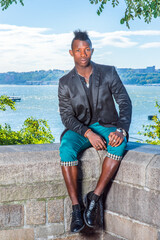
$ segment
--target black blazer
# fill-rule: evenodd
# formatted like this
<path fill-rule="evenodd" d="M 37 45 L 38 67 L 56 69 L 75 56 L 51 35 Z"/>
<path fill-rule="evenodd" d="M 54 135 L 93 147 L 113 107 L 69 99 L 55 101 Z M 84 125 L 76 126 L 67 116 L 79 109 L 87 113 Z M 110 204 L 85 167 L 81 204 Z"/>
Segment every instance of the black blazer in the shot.
<path fill-rule="evenodd" d="M 127 93 L 125 88 L 120 79 L 115 69 L 115 67 L 111 66 L 102 65 L 91 62 L 93 67 L 92 88 L 93 104 L 97 114 L 97 118 L 99 123 L 105 126 L 111 125 L 125 129 L 128 132 L 131 120 L 131 116 L 132 108 L 131 101 Z M 76 69 L 74 68 L 66 75 L 62 77 L 59 81 L 58 95 L 59 99 L 59 107 L 61 118 L 63 123 L 66 128 L 74 131 L 82 135 L 85 133 L 88 128 L 88 125 L 91 119 L 91 113 L 89 103 L 83 86 L 81 81 L 76 72 Z M 114 98 L 117 103 L 119 107 L 119 115 L 115 107 Z"/>

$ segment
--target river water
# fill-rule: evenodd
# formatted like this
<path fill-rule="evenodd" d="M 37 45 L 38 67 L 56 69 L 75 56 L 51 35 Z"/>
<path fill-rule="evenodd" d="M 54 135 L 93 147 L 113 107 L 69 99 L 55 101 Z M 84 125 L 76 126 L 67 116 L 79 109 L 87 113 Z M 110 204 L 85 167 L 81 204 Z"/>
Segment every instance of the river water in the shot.
<path fill-rule="evenodd" d="M 0 85 L 0 95 L 17 96 L 21 97 L 21 101 L 16 103 L 16 111 L 8 109 L 4 112 L 0 111 L 0 124 L 4 125 L 4 123 L 10 124 L 13 130 L 19 130 L 23 124 L 25 119 L 32 116 L 36 118 L 41 118 L 47 120 L 50 127 L 53 135 L 55 138 L 55 142 L 59 142 L 60 135 L 64 128 L 61 122 L 58 110 L 58 99 L 57 95 L 58 87 L 57 85 L 46 85 L 40 86 L 34 85 Z M 132 101 L 133 108 L 132 121 L 130 129 L 130 141 L 135 141 L 138 139 L 145 139 L 136 133 L 142 130 L 142 124 L 151 124 L 151 121 L 148 120 L 148 115 L 153 115 L 158 113 L 155 103 L 157 100 L 160 104 L 160 86 L 147 86 L 125 85 L 126 88 L 129 94 Z"/>

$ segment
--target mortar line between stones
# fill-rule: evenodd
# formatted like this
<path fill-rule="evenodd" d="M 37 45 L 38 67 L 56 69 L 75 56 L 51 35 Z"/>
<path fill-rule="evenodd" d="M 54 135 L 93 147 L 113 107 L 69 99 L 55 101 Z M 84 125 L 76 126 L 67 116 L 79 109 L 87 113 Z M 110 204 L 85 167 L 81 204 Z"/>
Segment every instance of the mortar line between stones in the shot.
<path fill-rule="evenodd" d="M 24 201 L 24 228 L 26 228 L 26 203 Z"/>
<path fill-rule="evenodd" d="M 111 233 L 113 232 L 105 231 L 108 233 L 112 236 L 118 238 L 120 240 L 129 240 L 118 235 Z"/>
<path fill-rule="evenodd" d="M 141 222 L 141 221 L 130 217 L 126 215 L 126 216 L 122 214 L 108 210 L 105 211 L 105 212 L 114 216 L 118 216 L 122 218 L 126 219 L 132 222 L 132 223 L 136 223 L 144 226 L 149 227 L 157 228 L 157 226 L 152 224 L 144 223 L 146 222 Z"/>
<path fill-rule="evenodd" d="M 48 200 L 46 200 L 46 204 L 44 205 L 46 205 L 45 209 L 46 219 L 46 225 L 48 225 Z"/>
<path fill-rule="evenodd" d="M 150 160 L 145 169 L 145 187 L 148 187 L 146 186 L 147 184 L 147 171 L 148 167 L 154 158 L 157 154 L 155 154 Z"/>
<path fill-rule="evenodd" d="M 136 188 L 140 190 L 144 189 L 144 186 L 139 185 L 126 182 L 124 182 L 117 180 L 110 180 L 114 183 L 116 183 L 121 185 L 128 186 L 132 188 Z"/>

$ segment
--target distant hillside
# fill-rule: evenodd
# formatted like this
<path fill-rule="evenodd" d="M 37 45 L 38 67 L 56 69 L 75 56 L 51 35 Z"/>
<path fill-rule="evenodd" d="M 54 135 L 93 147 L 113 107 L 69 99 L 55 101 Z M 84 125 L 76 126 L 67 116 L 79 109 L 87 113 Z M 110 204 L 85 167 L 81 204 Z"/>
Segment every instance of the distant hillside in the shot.
<path fill-rule="evenodd" d="M 124 84 L 137 84 L 141 85 L 150 84 L 160 84 L 160 70 L 149 71 L 149 69 L 147 72 L 147 68 L 145 69 L 117 69 L 117 73 L 118 72 L 120 77 Z"/>
<path fill-rule="evenodd" d="M 16 72 L 0 73 L 0 84 L 6 84 L 27 85 L 53 85 L 58 84 L 59 78 L 61 77 L 69 71 L 58 70 L 56 69 L 54 70 L 44 71 L 44 70 L 28 72 L 22 72 L 20 73 Z M 147 84 L 160 84 L 160 70 L 155 70 L 155 69 L 154 65 L 153 67 L 148 67 L 144 69 L 140 69 L 122 68 L 118 68 L 117 70 L 120 76 L 120 77 L 124 84 L 138 84 L 142 85 Z"/>
<path fill-rule="evenodd" d="M 26 85 L 52 85 L 57 84 L 60 77 L 61 77 L 69 71 L 59 70 L 55 69 L 57 70 L 52 70 L 46 71 L 42 70 L 38 71 L 26 72 L 22 72 L 20 73 L 16 72 L 0 73 L 0 84 L 7 84 Z"/>

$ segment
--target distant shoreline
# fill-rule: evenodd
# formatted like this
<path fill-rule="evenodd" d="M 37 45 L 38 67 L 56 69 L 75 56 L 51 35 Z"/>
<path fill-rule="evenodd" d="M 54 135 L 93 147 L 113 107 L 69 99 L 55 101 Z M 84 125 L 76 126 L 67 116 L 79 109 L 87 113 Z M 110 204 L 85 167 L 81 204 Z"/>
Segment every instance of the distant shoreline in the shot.
<path fill-rule="evenodd" d="M 60 78 L 69 72 L 69 70 L 63 70 L 53 69 L 55 70 L 50 70 L 46 71 L 44 70 L 28 72 L 20 72 L 22 73 L 16 72 L 0 73 L 0 84 L 15 85 L 58 85 L 59 81 Z M 151 85 L 159 86 L 160 84 L 160 69 L 155 69 L 155 66 L 151 67 L 148 67 L 144 69 L 121 68 L 116 68 L 117 71 L 122 81 L 125 85 L 144 85 L 153 86 Z"/>
<path fill-rule="evenodd" d="M 58 83 L 54 84 L 8 84 L 0 83 L 0 86 L 34 86 L 32 87 L 39 86 L 58 86 Z M 123 83 L 124 85 L 129 86 L 147 86 L 145 87 L 154 86 L 160 86 L 160 83 L 154 84 L 129 84 Z"/>

